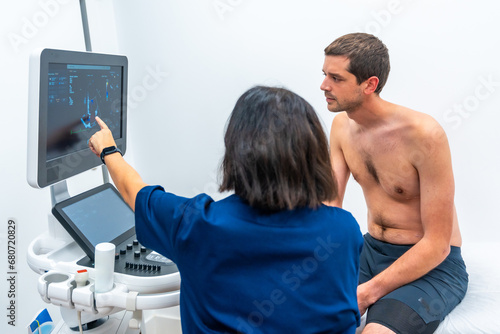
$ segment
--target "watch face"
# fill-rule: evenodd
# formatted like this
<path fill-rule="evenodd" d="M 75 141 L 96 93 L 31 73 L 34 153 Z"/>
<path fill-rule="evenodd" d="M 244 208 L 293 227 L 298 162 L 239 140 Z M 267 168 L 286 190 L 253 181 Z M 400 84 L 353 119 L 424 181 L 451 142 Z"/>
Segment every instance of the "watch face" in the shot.
<path fill-rule="evenodd" d="M 108 154 L 114 152 L 118 151 L 116 150 L 118 149 L 114 146 L 110 147 L 107 147 L 103 149 L 104 154 Z"/>
<path fill-rule="evenodd" d="M 101 161 L 105 164 L 104 157 L 105 156 L 109 154 L 115 153 L 116 152 L 120 152 L 118 153 L 122 154 L 120 150 L 115 146 L 110 146 L 112 147 L 107 147 L 102 150 L 100 157 L 101 157 Z"/>

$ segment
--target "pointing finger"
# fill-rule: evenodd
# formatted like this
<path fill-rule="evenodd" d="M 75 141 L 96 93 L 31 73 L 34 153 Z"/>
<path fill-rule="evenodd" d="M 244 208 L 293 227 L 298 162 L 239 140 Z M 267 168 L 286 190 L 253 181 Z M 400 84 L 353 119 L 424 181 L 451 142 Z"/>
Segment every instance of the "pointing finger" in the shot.
<path fill-rule="evenodd" d="M 101 130 L 104 129 L 108 129 L 108 127 L 100 118 L 96 116 L 95 118 L 101 129 Z"/>

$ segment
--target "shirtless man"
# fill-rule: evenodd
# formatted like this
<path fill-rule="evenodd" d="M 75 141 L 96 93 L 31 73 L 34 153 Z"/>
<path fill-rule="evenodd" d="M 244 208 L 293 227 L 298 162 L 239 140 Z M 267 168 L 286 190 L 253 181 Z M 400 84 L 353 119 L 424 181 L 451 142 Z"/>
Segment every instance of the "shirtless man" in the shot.
<path fill-rule="evenodd" d="M 350 173 L 362 187 L 368 210 L 368 231 L 361 259 L 358 292 L 358 304 L 361 315 L 368 309 L 366 324 L 363 333 L 432 333 L 443 319 L 463 298 L 467 288 L 468 276 L 460 253 L 461 239 L 454 202 L 454 180 L 449 146 L 445 132 L 431 116 L 382 100 L 379 95 L 388 77 L 390 67 L 387 47 L 377 38 L 369 34 L 358 33 L 341 36 L 326 48 L 323 70 L 325 77 L 321 87 L 325 94 L 328 110 L 339 114 L 333 119 L 330 141 L 332 163 L 338 184 L 339 196 L 333 205 L 341 207 Z"/>

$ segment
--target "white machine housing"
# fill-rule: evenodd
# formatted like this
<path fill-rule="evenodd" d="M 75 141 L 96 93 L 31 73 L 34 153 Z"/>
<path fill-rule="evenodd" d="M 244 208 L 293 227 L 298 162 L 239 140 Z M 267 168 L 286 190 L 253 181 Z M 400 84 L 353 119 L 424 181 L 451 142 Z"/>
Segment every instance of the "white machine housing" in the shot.
<path fill-rule="evenodd" d="M 161 317 L 150 315 L 143 320 L 142 311 L 149 310 L 162 310 L 178 306 L 180 293 L 180 276 L 178 272 L 161 276 L 149 277 L 143 277 L 114 273 L 114 286 L 110 291 L 103 293 L 95 293 L 94 288 L 95 269 L 79 265 L 76 263 L 86 255 L 66 231 L 59 224 L 55 217 L 49 214 L 49 231 L 35 238 L 30 244 L 28 250 L 27 261 L 32 270 L 41 275 L 37 283 L 37 289 L 44 301 L 60 307 L 64 322 L 70 327 L 77 327 L 76 311 L 82 312 L 82 322 L 87 323 L 123 311 L 132 311 L 133 315 L 129 320 L 129 328 L 136 329 L 141 328 L 141 333 L 155 332 L 156 325 L 152 329 L 144 320 L 157 324 Z M 84 286 L 78 287 L 75 280 L 75 274 L 80 270 L 86 269 L 89 274 L 89 279 Z M 180 320 L 177 318 L 177 327 L 180 328 Z"/>

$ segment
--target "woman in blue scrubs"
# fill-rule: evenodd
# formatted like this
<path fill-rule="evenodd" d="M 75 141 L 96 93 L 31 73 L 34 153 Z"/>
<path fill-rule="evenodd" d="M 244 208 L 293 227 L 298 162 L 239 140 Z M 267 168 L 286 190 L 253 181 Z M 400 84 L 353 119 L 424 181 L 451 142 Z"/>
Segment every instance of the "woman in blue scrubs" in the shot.
<path fill-rule="evenodd" d="M 303 98 L 286 89 L 258 86 L 248 90 L 238 99 L 227 125 L 220 191 L 231 191 L 231 195 L 217 202 L 205 194 L 186 199 L 167 192 L 160 186 L 151 186 L 144 183 L 139 175 L 113 148 L 115 144 L 110 131 L 104 122 L 98 119 L 101 130 L 94 134 L 89 142 L 90 149 L 103 159 L 115 184 L 125 200 L 135 211 L 137 237 L 142 244 L 175 261 L 181 275 L 181 317 L 183 333 L 354 333 L 359 321 L 356 293 L 359 261 L 363 240 L 358 224 L 350 213 L 342 209 L 324 205 L 338 195 L 332 171 L 326 135 L 314 110 Z"/>

